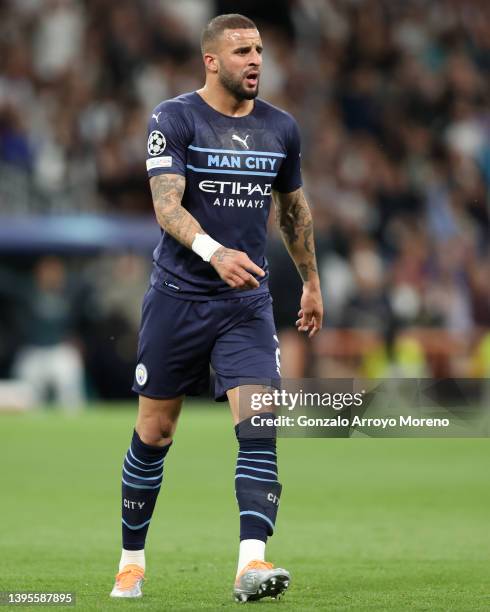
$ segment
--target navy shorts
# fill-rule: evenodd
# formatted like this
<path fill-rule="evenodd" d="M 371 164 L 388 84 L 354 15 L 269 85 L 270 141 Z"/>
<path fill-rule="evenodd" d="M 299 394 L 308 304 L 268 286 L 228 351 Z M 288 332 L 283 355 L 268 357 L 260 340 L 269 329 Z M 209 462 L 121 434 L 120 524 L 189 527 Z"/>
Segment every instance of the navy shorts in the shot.
<path fill-rule="evenodd" d="M 133 391 L 141 395 L 156 399 L 171 398 L 181 395 L 197 395 L 209 389 L 209 364 L 215 370 L 215 382 L 214 397 L 219 401 L 226 399 L 226 391 L 250 379 L 271 380 L 277 381 L 280 377 L 279 346 L 272 311 L 272 299 L 268 293 L 245 297 L 205 301 L 190 301 L 179 299 L 150 287 L 144 298 Z"/>

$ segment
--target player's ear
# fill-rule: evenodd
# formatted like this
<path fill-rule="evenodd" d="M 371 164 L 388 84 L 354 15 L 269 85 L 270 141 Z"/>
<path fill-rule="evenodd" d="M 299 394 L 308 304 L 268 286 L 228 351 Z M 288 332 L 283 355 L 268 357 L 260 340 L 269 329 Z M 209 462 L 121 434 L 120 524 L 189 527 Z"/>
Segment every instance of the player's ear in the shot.
<path fill-rule="evenodd" d="M 217 55 L 210 53 L 206 53 L 203 55 L 203 59 L 205 66 L 206 70 L 213 73 L 217 73 L 218 72 L 218 68 Z"/>

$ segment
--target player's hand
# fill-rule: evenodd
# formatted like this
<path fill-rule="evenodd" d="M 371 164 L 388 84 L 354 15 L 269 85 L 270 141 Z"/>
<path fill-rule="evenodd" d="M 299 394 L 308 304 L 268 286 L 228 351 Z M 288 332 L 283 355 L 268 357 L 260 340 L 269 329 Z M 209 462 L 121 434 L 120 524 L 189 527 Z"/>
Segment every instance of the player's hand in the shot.
<path fill-rule="evenodd" d="M 323 302 L 319 282 L 314 284 L 306 283 L 303 286 L 303 291 L 301 301 L 301 308 L 298 313 L 299 318 L 296 322 L 296 326 L 299 332 L 307 332 L 310 338 L 314 336 L 322 327 L 323 315 Z"/>
<path fill-rule="evenodd" d="M 265 276 L 265 272 L 250 259 L 245 252 L 235 250 L 224 247 L 219 247 L 211 257 L 210 262 L 222 280 L 226 282 L 230 287 L 245 290 L 259 287 L 260 283 L 254 277 L 251 273 L 261 277 Z"/>

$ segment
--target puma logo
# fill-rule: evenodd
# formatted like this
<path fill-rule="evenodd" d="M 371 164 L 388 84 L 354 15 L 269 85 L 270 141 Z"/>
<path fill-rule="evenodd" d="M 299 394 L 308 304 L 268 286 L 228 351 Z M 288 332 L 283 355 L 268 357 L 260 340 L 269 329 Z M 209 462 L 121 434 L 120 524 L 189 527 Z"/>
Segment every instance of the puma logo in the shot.
<path fill-rule="evenodd" d="M 245 139 L 240 138 L 238 135 L 234 134 L 232 136 L 232 140 L 240 142 L 243 146 L 244 148 L 248 150 L 249 148 L 248 144 L 247 143 L 247 139 L 248 139 L 250 135 L 248 134 L 245 138 Z"/>
<path fill-rule="evenodd" d="M 161 112 L 156 113 L 158 114 L 152 114 L 152 118 L 156 118 L 155 119 L 158 124 L 158 118 L 161 113 Z"/>

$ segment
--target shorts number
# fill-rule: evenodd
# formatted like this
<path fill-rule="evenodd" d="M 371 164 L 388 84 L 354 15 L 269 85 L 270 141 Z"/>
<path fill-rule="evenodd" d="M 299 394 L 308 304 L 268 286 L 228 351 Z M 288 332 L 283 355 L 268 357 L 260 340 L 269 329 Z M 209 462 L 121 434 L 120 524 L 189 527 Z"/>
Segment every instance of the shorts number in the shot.
<path fill-rule="evenodd" d="M 281 376 L 281 372 L 280 370 L 281 366 L 280 359 L 280 347 L 278 346 L 275 351 L 276 369 L 278 373 L 279 376 Z M 279 341 L 277 335 L 274 335 L 273 337 L 275 341 L 279 344 Z"/>

